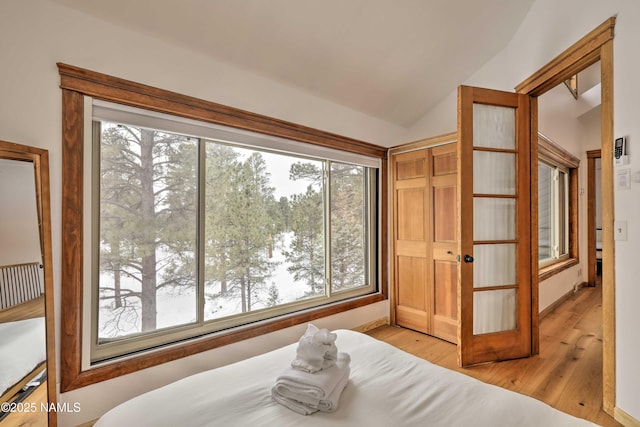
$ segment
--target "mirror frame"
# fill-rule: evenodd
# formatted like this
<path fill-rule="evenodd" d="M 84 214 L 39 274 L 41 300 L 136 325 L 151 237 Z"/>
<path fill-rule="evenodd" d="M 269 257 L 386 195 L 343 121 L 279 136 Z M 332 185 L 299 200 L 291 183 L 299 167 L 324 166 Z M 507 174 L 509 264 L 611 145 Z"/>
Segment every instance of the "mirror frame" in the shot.
<path fill-rule="evenodd" d="M 46 350 L 47 390 L 47 402 L 57 404 L 56 381 L 55 345 L 55 331 L 53 273 L 51 230 L 50 188 L 49 173 L 49 163 L 48 150 L 0 140 L 0 158 L 12 160 L 25 161 L 33 163 L 37 200 L 40 242 L 42 255 L 45 297 Z M 57 427 L 57 415 L 55 410 L 47 411 L 48 423 L 49 427 Z"/>

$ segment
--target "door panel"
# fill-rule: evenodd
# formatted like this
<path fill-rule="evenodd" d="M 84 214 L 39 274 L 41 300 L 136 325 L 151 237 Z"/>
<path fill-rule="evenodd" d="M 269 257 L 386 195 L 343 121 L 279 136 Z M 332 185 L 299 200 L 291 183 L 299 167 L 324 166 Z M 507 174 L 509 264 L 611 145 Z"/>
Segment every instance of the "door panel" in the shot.
<path fill-rule="evenodd" d="M 427 194 L 425 194 L 424 188 L 403 188 L 412 183 L 406 183 L 397 189 L 397 208 L 398 212 L 407 213 L 407 215 L 399 216 L 398 219 L 397 236 L 399 241 L 425 242 L 425 225 L 424 220 L 426 212 L 424 212 Z M 419 185 L 424 185 L 424 180 L 411 180 Z"/>
<path fill-rule="evenodd" d="M 401 181 L 413 178 L 424 178 L 426 168 L 425 159 L 423 154 L 415 155 L 419 152 L 414 153 L 409 153 L 405 156 L 401 154 L 402 158 L 398 158 L 396 162 L 396 176 L 397 180 Z"/>
<path fill-rule="evenodd" d="M 454 261 L 434 261 L 434 283 L 435 303 L 434 308 L 433 335 L 454 343 L 457 343 L 457 327 L 458 323 L 457 318 L 457 263 Z"/>
<path fill-rule="evenodd" d="M 531 327 L 530 282 L 531 278 L 530 235 L 530 136 L 529 97 L 525 95 L 461 86 L 459 90 L 458 109 L 458 193 L 460 200 L 459 248 L 457 252 L 461 257 L 458 265 L 459 279 L 459 325 L 458 362 L 462 366 L 485 362 L 529 356 L 531 352 Z"/>
<path fill-rule="evenodd" d="M 425 333 L 429 332 L 430 323 L 429 316 L 430 310 L 427 293 L 428 270 L 427 257 L 427 234 L 429 194 L 426 187 L 428 180 L 427 172 L 428 166 L 426 152 L 422 151 L 418 151 L 398 155 L 394 158 L 395 178 L 394 184 L 395 192 L 394 202 L 395 208 L 394 233 L 396 237 L 395 244 L 395 251 L 396 315 L 396 324 Z"/>
<path fill-rule="evenodd" d="M 433 177 L 437 177 L 443 175 L 457 174 L 457 160 L 455 148 L 452 150 L 449 148 L 444 149 L 443 147 L 450 147 L 450 145 L 444 145 L 446 146 L 435 148 L 433 150 Z"/>
<path fill-rule="evenodd" d="M 438 180 L 434 178 L 433 190 L 434 198 L 434 242 L 448 242 L 455 243 L 456 239 L 457 208 L 456 203 L 456 176 L 452 175 L 450 180 Z"/>
<path fill-rule="evenodd" d="M 400 256 L 398 258 L 398 278 L 402 285 L 398 291 L 398 302 L 400 306 L 422 311 L 426 311 L 426 296 L 425 292 L 426 272 L 426 265 L 424 259 Z"/>
<path fill-rule="evenodd" d="M 457 188 L 456 143 L 431 149 L 433 175 L 431 179 L 432 201 L 431 258 L 433 263 L 432 284 L 433 311 L 432 330 L 432 335 L 451 342 L 457 342 L 457 327 L 458 323 L 457 302 L 457 264 L 455 256 L 457 249 Z"/>
<path fill-rule="evenodd" d="M 398 256 L 398 281 L 403 284 L 398 288 L 398 303 L 396 311 L 396 316 L 398 324 L 421 332 L 428 333 L 428 309 L 426 305 L 426 289 L 425 284 L 427 279 L 426 270 L 426 260 L 423 258 L 417 258 Z"/>

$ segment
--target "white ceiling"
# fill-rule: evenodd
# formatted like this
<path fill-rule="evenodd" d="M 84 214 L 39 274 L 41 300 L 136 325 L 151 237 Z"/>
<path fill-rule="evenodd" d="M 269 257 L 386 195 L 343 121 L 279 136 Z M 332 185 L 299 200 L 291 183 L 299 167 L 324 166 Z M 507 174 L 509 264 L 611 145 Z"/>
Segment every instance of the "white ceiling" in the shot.
<path fill-rule="evenodd" d="M 268 77 L 302 89 L 315 95 L 407 128 L 504 47 L 520 24 L 534 0 L 108 0 L 51 0 L 143 33 L 193 49 Z"/>

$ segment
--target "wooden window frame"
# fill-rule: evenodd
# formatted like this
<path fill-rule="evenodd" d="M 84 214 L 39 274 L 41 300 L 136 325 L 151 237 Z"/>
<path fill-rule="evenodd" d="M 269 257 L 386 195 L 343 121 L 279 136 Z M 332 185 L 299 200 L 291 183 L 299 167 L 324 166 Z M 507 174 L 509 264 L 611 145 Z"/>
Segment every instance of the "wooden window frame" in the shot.
<path fill-rule="evenodd" d="M 215 103 L 64 64 L 58 63 L 62 96 L 62 257 L 61 275 L 64 279 L 61 294 L 61 326 L 60 391 L 65 392 L 229 344 L 385 300 L 388 294 L 387 249 L 387 206 L 385 202 L 387 195 L 387 149 L 376 145 Z M 246 327 L 241 327 L 191 340 L 182 344 L 164 348 L 87 370 L 82 371 L 83 261 L 83 187 L 89 183 L 83 183 L 84 113 L 84 96 L 210 123 L 219 124 L 269 135 L 370 156 L 381 159 L 380 176 L 378 239 L 377 247 L 379 292 L 265 321 Z"/>
<path fill-rule="evenodd" d="M 539 269 L 539 281 L 545 280 L 579 263 L 579 226 L 578 179 L 580 160 L 545 136 L 539 133 L 538 136 L 538 161 L 542 161 L 553 166 L 559 167 L 568 171 L 569 188 L 568 187 L 569 209 L 568 213 L 569 221 L 569 243 L 568 254 L 558 259 L 554 262 L 547 264 Z"/>

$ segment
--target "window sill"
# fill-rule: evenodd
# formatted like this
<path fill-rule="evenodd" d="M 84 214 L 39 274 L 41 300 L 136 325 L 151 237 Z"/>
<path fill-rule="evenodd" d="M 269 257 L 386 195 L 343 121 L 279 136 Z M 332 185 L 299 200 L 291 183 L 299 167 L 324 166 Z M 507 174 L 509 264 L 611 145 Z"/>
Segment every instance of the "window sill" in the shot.
<path fill-rule="evenodd" d="M 546 280 L 555 275 L 561 272 L 578 264 L 580 259 L 576 258 L 568 258 L 570 259 L 563 260 L 543 268 L 539 269 L 539 277 L 538 275 L 539 282 Z"/>
<path fill-rule="evenodd" d="M 382 301 L 388 298 L 383 292 L 371 294 L 311 309 L 298 313 L 264 321 L 247 327 L 240 327 L 227 331 L 200 338 L 195 338 L 184 343 L 158 349 L 130 358 L 121 360 L 102 366 L 95 367 L 88 370 L 82 371 L 79 366 L 74 366 L 73 372 L 65 372 L 61 386 L 61 391 L 66 392 L 120 376 L 198 353 L 241 341 L 296 325 Z"/>

